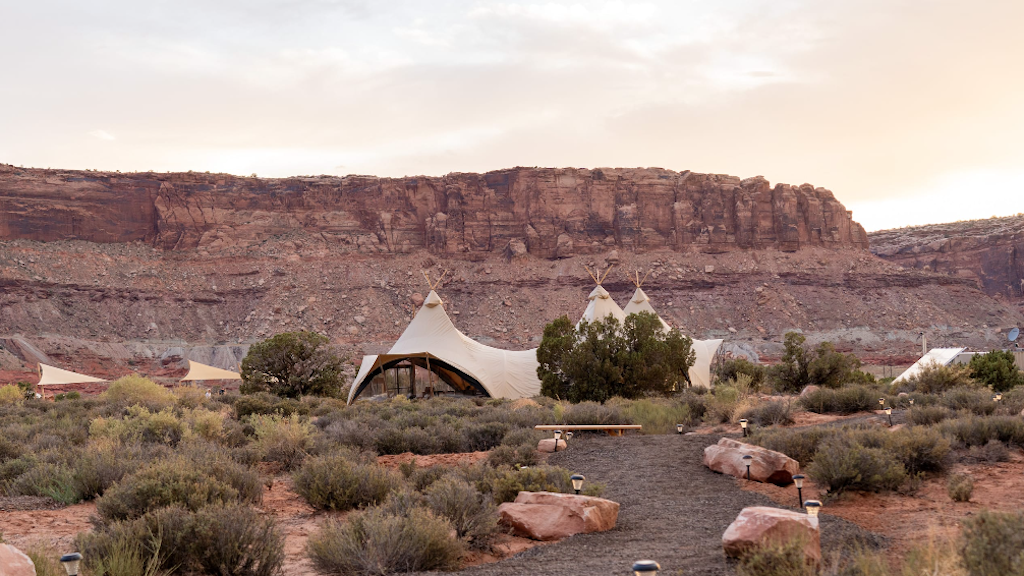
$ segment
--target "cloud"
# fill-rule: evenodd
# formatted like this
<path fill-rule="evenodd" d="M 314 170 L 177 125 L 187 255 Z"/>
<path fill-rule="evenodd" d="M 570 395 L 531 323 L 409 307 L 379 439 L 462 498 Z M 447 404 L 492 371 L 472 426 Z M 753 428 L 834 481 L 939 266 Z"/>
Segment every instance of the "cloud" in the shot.
<path fill-rule="evenodd" d="M 116 140 L 115 136 L 103 130 L 98 129 L 90 132 L 88 134 L 100 140 L 111 141 Z"/>

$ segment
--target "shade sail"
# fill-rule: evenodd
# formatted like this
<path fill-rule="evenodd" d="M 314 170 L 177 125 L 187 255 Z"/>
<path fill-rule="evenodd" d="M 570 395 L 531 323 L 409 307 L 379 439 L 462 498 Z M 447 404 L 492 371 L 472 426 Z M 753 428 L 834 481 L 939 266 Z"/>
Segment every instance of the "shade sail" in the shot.
<path fill-rule="evenodd" d="M 910 367 L 892 381 L 895 383 L 899 383 L 918 374 L 927 366 L 933 364 L 943 366 L 949 365 L 957 356 L 966 350 L 966 348 L 934 348 L 929 351 Z"/>
<path fill-rule="evenodd" d="M 189 366 L 189 371 L 180 381 L 218 380 L 242 380 L 241 375 L 236 372 L 210 366 L 190 360 L 188 360 Z"/>
<path fill-rule="evenodd" d="M 52 385 L 88 383 L 106 382 L 106 380 L 85 375 L 62 369 L 44 364 L 39 364 L 40 374 L 40 380 L 37 384 L 41 386 Z"/>
<path fill-rule="evenodd" d="M 377 374 L 396 364 L 407 361 L 418 366 L 427 367 L 447 383 L 460 390 L 475 389 L 491 397 L 514 399 L 539 395 L 541 384 L 537 376 L 536 349 L 521 351 L 509 351 L 487 346 L 468 337 L 456 328 L 447 314 L 439 296 L 432 290 L 412 321 L 397 342 L 386 354 L 365 356 L 349 394 L 348 403 L 352 402 Z"/>

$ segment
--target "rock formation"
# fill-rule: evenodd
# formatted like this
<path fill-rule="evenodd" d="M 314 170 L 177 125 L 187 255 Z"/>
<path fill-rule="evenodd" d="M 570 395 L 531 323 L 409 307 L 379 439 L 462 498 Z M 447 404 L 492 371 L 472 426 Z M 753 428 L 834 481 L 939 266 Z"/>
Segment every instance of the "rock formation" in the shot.
<path fill-rule="evenodd" d="M 761 547 L 771 545 L 782 545 L 789 542 L 797 542 L 803 544 L 804 554 L 808 564 L 818 565 L 821 561 L 819 519 L 803 513 L 768 507 L 749 507 L 743 509 L 723 535 L 723 548 L 726 556 L 739 558 Z"/>
<path fill-rule="evenodd" d="M 329 176 L 270 179 L 194 173 L 114 173 L 29 169 L 0 165 L 0 240 L 86 240 L 94 242 L 147 242 L 166 249 L 202 248 L 210 251 L 251 246 L 280 235 L 328 240 L 337 250 L 370 253 L 400 253 L 425 248 L 435 254 L 472 256 L 491 252 L 554 258 L 606 252 L 610 246 L 636 250 L 693 248 L 710 253 L 752 248 L 773 248 L 791 252 L 807 246 L 867 248 L 867 234 L 829 190 L 811 186 L 771 185 L 762 177 L 746 178 L 659 169 L 558 169 L 516 168 L 479 174 L 455 173 L 440 177 L 381 178 L 366 176 Z"/>
<path fill-rule="evenodd" d="M 747 461 L 743 460 L 744 456 L 751 455 L 749 472 L 750 480 L 785 485 L 792 482 L 792 475 L 799 472 L 799 462 L 781 453 L 769 450 L 759 446 L 748 444 L 727 438 L 721 438 L 717 444 L 706 447 L 704 451 L 704 464 L 712 470 L 743 479 L 747 479 Z"/>
<path fill-rule="evenodd" d="M 586 496 L 545 492 L 533 492 L 521 491 L 514 502 L 503 503 L 499 508 L 500 523 L 511 528 L 516 535 L 543 541 L 559 540 L 576 534 L 611 530 L 616 524 L 619 507 L 618 503 L 600 498 Z"/>

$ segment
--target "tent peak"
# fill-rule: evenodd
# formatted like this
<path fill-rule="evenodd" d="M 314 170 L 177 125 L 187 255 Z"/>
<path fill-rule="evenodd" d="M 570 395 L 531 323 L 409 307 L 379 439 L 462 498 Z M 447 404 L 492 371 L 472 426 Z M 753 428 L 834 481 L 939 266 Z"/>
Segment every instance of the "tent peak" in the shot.
<path fill-rule="evenodd" d="M 650 299 L 642 289 L 642 288 L 638 285 L 634 294 L 630 301 L 636 304 L 641 304 L 650 300 Z"/>
<path fill-rule="evenodd" d="M 435 290 L 432 289 L 424 301 L 424 306 L 432 308 L 439 305 L 443 305 L 443 302 Z"/>
<path fill-rule="evenodd" d="M 610 299 L 610 294 L 599 283 L 593 290 L 588 297 L 589 300 L 593 300 L 597 298 L 606 299 Z"/>
<path fill-rule="evenodd" d="M 650 269 L 641 279 L 639 274 L 639 270 L 635 270 L 634 275 L 626 274 L 627 278 L 639 289 L 647 279 L 651 272 Z"/>

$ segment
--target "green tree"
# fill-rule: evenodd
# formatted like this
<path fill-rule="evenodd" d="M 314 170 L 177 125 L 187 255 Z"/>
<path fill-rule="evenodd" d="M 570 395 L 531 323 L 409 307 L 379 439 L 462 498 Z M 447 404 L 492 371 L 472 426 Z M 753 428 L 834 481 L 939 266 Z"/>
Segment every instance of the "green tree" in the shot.
<path fill-rule="evenodd" d="M 330 349 L 328 338 L 313 332 L 301 331 L 282 333 L 251 346 L 241 366 L 242 385 L 239 390 L 244 394 L 266 391 L 285 397 L 295 398 L 304 395 L 336 396 L 341 389 L 343 360 Z"/>
<path fill-rule="evenodd" d="M 1016 366 L 1013 352 L 995 350 L 988 353 L 974 355 L 969 364 L 970 376 L 997 391 L 1006 391 L 1019 385 L 1024 382 L 1024 376 Z"/>
<path fill-rule="evenodd" d="M 786 392 L 796 392 L 811 384 L 832 388 L 838 388 L 850 383 L 864 383 L 873 381 L 873 377 L 859 370 L 861 363 L 855 355 L 838 353 L 831 342 L 822 342 L 813 352 L 805 346 L 806 338 L 797 332 L 789 332 L 785 334 L 784 353 L 780 363 L 772 367 L 769 373 L 777 389 Z"/>
<path fill-rule="evenodd" d="M 538 352 L 538 375 L 542 382 L 542 394 L 574 402 L 589 401 L 603 402 L 613 397 L 636 398 L 649 392 L 666 393 L 686 385 L 688 368 L 693 364 L 695 355 L 691 348 L 692 341 L 675 330 L 665 333 L 657 316 L 648 312 L 628 316 L 622 325 L 615 317 L 589 323 L 582 321 L 577 328 L 564 316 L 547 325 Z"/>

